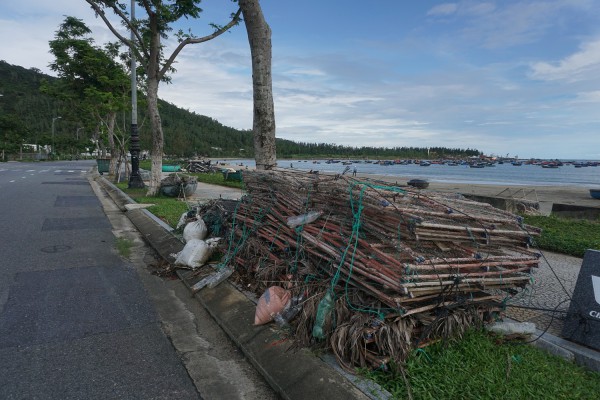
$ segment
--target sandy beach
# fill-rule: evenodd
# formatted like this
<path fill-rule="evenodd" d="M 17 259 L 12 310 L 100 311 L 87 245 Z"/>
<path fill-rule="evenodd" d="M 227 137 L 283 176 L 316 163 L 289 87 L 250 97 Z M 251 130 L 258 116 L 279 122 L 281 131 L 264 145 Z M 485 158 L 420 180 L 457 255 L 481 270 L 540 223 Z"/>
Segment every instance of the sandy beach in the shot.
<path fill-rule="evenodd" d="M 455 193 L 504 198 L 539 202 L 539 209 L 541 214 L 550 215 L 553 203 L 589 207 L 600 207 L 600 200 L 591 198 L 588 188 L 577 186 L 523 186 L 516 185 L 512 186 L 489 184 L 476 184 L 449 182 L 430 182 L 427 190 L 451 193 Z M 403 185 L 412 178 L 404 176 L 395 176 L 357 173 L 357 177 Z M 255 169 L 251 167 L 230 164 L 225 160 L 221 159 L 219 163 L 221 167 L 230 167 L 236 169 Z"/>
<path fill-rule="evenodd" d="M 589 189 L 575 186 L 515 186 L 484 184 L 473 184 L 449 182 L 430 182 L 429 186 L 427 190 L 452 193 L 468 194 L 484 196 L 518 199 L 539 202 L 540 206 L 540 212 L 543 214 L 549 214 L 554 203 L 590 207 L 600 207 L 600 200 L 594 199 L 590 196 Z M 391 176 L 364 174 L 362 177 L 388 182 L 397 183 L 402 185 L 412 178 L 397 176 Z M 357 177 L 361 177 L 360 173 Z"/>

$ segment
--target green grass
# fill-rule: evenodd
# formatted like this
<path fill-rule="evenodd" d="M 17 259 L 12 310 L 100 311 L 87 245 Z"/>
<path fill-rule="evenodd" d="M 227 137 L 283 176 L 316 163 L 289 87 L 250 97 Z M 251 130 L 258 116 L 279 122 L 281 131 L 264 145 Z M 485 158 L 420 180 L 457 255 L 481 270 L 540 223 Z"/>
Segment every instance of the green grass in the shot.
<path fill-rule="evenodd" d="M 119 237 L 116 241 L 116 246 L 117 250 L 121 256 L 127 258 L 129 257 L 131 253 L 131 249 L 133 245 L 133 241 L 130 240 L 126 238 Z"/>
<path fill-rule="evenodd" d="M 176 226 L 181 216 L 184 212 L 188 211 L 188 207 L 186 203 L 175 198 L 160 195 L 154 197 L 146 196 L 146 189 L 127 189 L 127 183 L 118 183 L 116 186 L 128 195 L 138 203 L 155 204 L 147 209 L 149 211 L 172 227 Z"/>
<path fill-rule="evenodd" d="M 451 344 L 445 347 L 441 344 L 435 344 L 412 354 L 407 362 L 406 369 L 410 389 L 415 400 L 426 399 L 436 400 L 475 399 L 543 399 L 547 400 L 560 399 L 598 399 L 600 392 L 600 375 L 586 370 L 527 344 L 500 343 L 486 333 L 478 331 L 471 331 L 466 334 L 463 340 Z M 387 373 L 378 371 L 364 373 L 370 378 L 374 380 L 399 399 L 408 399 L 406 384 L 400 373 Z"/>
<path fill-rule="evenodd" d="M 223 186 L 237 188 L 243 188 L 243 183 L 238 181 L 225 181 L 222 173 L 218 172 L 219 173 L 190 173 L 189 175 L 195 176 L 199 182 L 201 182 Z"/>
<path fill-rule="evenodd" d="M 594 221 L 559 218 L 554 216 L 525 216 L 525 223 L 542 228 L 542 234 L 534 239 L 536 246 L 543 250 L 548 250 L 583 258 L 586 249 L 593 249 L 600 250 L 600 222 Z"/>

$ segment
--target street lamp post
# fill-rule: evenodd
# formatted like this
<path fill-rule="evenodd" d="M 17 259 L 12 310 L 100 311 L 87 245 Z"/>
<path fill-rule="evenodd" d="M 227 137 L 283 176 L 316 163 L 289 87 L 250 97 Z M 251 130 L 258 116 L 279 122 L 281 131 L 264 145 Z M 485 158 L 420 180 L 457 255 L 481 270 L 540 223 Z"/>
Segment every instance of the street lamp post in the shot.
<path fill-rule="evenodd" d="M 132 108 L 131 133 L 130 145 L 131 163 L 132 169 L 128 184 L 128 188 L 144 188 L 145 186 L 139 171 L 139 156 L 140 152 L 139 137 L 137 121 L 137 88 L 136 65 L 136 58 L 133 46 L 134 46 L 135 36 L 132 28 L 131 30 L 131 45 L 130 49 L 131 63 L 131 86 Z M 135 0 L 131 0 L 131 21 L 135 21 Z"/>
<path fill-rule="evenodd" d="M 6 160 L 5 159 L 5 147 L 6 141 L 4 138 L 3 142 L 2 155 L 2 161 Z M 3 94 L 0 94 L 0 97 L 3 97 Z"/>
<path fill-rule="evenodd" d="M 55 122 L 57 119 L 61 119 L 61 116 L 57 116 L 52 119 L 52 154 L 54 159 L 55 147 L 55 143 L 54 139 L 55 131 Z"/>

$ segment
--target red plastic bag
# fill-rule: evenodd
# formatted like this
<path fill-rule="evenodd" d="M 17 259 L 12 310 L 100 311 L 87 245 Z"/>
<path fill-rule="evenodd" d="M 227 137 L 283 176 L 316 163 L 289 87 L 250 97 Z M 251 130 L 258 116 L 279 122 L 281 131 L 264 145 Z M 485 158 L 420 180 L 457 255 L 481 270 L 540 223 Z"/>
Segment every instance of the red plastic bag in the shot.
<path fill-rule="evenodd" d="M 272 286 L 267 289 L 260 298 L 256 307 L 255 318 L 254 325 L 263 325 L 273 320 L 273 315 L 281 312 L 286 308 L 289 303 L 291 298 L 291 294 L 289 291 L 277 286 Z"/>

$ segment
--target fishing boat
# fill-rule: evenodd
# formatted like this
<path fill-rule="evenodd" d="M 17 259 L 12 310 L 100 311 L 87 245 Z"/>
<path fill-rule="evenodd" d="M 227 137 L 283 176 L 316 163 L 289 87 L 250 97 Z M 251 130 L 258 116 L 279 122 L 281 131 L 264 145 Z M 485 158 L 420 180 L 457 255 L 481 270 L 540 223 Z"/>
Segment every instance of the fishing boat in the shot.
<path fill-rule="evenodd" d="M 549 162 L 547 163 L 543 163 L 541 164 L 542 168 L 559 168 L 559 165 L 557 163 Z"/>
<path fill-rule="evenodd" d="M 421 179 L 412 179 L 407 182 L 407 185 L 420 189 L 425 189 L 429 186 L 429 182 L 425 180 Z"/>
<path fill-rule="evenodd" d="M 469 164 L 469 167 L 472 168 L 483 168 L 485 167 L 485 163 L 481 163 L 481 162 L 479 163 L 473 163 Z"/>
<path fill-rule="evenodd" d="M 596 199 L 600 199 L 600 189 L 590 189 L 590 194 L 592 198 Z"/>
<path fill-rule="evenodd" d="M 432 164 L 428 161 L 423 160 L 419 162 L 419 165 L 422 166 L 429 166 Z"/>

